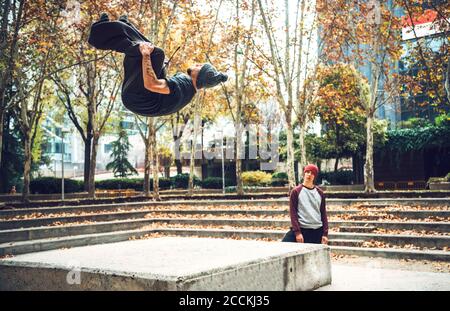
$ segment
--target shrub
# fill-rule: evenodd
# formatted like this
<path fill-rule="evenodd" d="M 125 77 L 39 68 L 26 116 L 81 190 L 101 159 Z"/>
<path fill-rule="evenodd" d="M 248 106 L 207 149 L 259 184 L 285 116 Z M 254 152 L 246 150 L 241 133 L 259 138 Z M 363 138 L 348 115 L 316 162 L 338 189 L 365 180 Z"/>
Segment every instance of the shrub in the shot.
<path fill-rule="evenodd" d="M 206 178 L 201 182 L 202 186 L 202 188 L 207 189 L 222 189 L 223 185 L 223 181 L 221 177 L 210 177 Z M 225 186 L 229 186 L 232 184 L 230 180 L 229 179 L 225 179 Z"/>
<path fill-rule="evenodd" d="M 112 190 L 116 190 L 133 189 L 136 191 L 143 191 L 144 179 L 142 178 L 118 178 L 114 179 L 110 179 L 98 181 L 96 183 L 96 189 Z M 172 185 L 172 181 L 167 178 L 159 178 L 159 189 L 161 190 L 166 189 L 170 189 Z M 153 179 L 150 179 L 150 190 L 153 191 Z"/>
<path fill-rule="evenodd" d="M 277 172 L 272 174 L 272 179 L 283 179 L 288 180 L 288 174 L 285 172 Z"/>
<path fill-rule="evenodd" d="M 172 186 L 172 182 L 170 178 L 159 178 L 159 186 L 160 190 L 166 189 L 170 189 Z M 153 187 L 153 181 L 151 181 L 151 190 Z"/>
<path fill-rule="evenodd" d="M 185 173 L 183 174 L 179 174 L 175 176 L 171 177 L 172 185 L 175 188 L 179 188 L 186 189 L 188 188 L 189 180 L 189 174 Z M 194 177 L 194 186 L 200 186 L 201 184 L 201 180 L 195 176 Z"/>
<path fill-rule="evenodd" d="M 270 184 L 271 186 L 276 187 L 282 187 L 287 185 L 289 181 L 287 180 L 289 179 L 272 179 L 271 183 Z"/>
<path fill-rule="evenodd" d="M 158 181 L 159 186 L 159 190 L 166 190 L 171 188 L 172 186 L 172 182 L 170 178 L 159 178 Z M 153 178 L 150 178 L 150 191 L 153 191 Z M 142 187 L 140 191 L 143 191 L 143 178 L 142 181 Z"/>
<path fill-rule="evenodd" d="M 30 192 L 33 194 L 52 194 L 61 193 L 62 189 L 61 184 L 62 183 L 61 178 L 49 177 L 42 177 L 31 180 L 30 185 Z M 68 179 L 64 178 L 64 192 L 67 193 L 82 192 L 83 190 L 84 182 L 78 180 Z"/>
<path fill-rule="evenodd" d="M 450 171 L 445 177 L 446 181 L 449 182 L 450 182 Z"/>
<path fill-rule="evenodd" d="M 113 179 L 109 179 L 97 181 L 96 180 L 95 184 L 96 189 L 113 190 L 116 190 L 133 189 L 137 191 L 142 191 L 143 189 L 143 179 L 141 178 L 117 178 Z"/>
<path fill-rule="evenodd" d="M 285 186 L 287 183 L 288 185 L 288 176 L 286 172 L 277 172 L 272 174 L 272 178 L 271 185 L 274 186 Z"/>
<path fill-rule="evenodd" d="M 328 181 L 331 185 L 348 185 L 352 184 L 353 178 L 353 171 L 349 170 L 344 170 L 346 171 L 340 170 L 342 171 L 333 172 L 335 171 L 329 172 L 319 172 L 318 177 L 315 182 L 317 184 L 322 184 L 323 179 L 324 180 Z"/>
<path fill-rule="evenodd" d="M 270 184 L 272 180 L 272 178 L 271 174 L 261 171 L 249 171 L 247 172 L 243 172 L 242 174 L 242 178 L 244 186 L 266 186 Z"/>

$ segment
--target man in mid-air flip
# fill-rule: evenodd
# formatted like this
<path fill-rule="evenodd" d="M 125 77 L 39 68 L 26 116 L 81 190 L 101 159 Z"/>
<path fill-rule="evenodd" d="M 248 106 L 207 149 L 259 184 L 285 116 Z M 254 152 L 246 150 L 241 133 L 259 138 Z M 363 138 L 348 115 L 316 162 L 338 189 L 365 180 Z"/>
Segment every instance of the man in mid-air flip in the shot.
<path fill-rule="evenodd" d="M 98 21 L 92 24 L 90 31 L 88 42 L 97 49 L 118 51 L 125 54 L 124 63 L 124 79 L 122 87 L 122 101 L 126 108 L 135 113 L 144 116 L 160 116 L 175 113 L 187 105 L 192 99 L 198 89 L 213 87 L 228 79 L 227 75 L 219 72 L 209 63 L 196 64 L 187 69 L 187 74 L 179 73 L 170 78 L 166 77 L 165 54 L 163 50 L 155 46 L 131 24 L 125 15 L 120 17 L 118 21 L 110 21 L 107 14 L 103 13 Z"/>

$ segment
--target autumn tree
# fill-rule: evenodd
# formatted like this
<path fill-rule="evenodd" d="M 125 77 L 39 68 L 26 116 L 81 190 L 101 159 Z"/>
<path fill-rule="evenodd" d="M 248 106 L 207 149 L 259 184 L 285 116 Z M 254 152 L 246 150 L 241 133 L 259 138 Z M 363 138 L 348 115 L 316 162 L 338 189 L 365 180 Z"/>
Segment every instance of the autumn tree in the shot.
<path fill-rule="evenodd" d="M 317 44 L 318 22 L 318 16 L 316 8 L 313 2 L 306 0 L 297 1 L 295 24 L 295 33 L 293 46 L 294 52 L 294 57 L 293 66 L 297 66 L 296 71 L 296 77 L 292 77 L 295 82 L 295 87 L 294 92 L 296 99 L 294 109 L 297 121 L 299 133 L 298 142 L 299 155 L 298 160 L 299 160 L 298 171 L 300 175 L 305 165 L 307 165 L 307 147 L 305 142 L 307 129 L 314 116 L 316 99 L 318 94 L 317 72 L 320 64 L 323 64 L 326 56 L 323 52 L 321 44 Z"/>
<path fill-rule="evenodd" d="M 233 70 L 232 75 L 232 85 L 226 99 L 230 100 L 230 113 L 233 120 L 235 135 L 235 152 L 237 195 L 243 195 L 242 169 L 242 161 L 247 156 L 243 141 L 243 134 L 249 137 L 250 126 L 259 123 L 259 119 L 257 107 L 257 103 L 265 98 L 263 74 L 259 68 L 263 67 L 262 61 L 259 56 L 257 42 L 262 35 L 256 28 L 256 18 L 258 9 L 256 0 L 248 2 L 246 1 L 235 0 L 232 16 L 233 23 L 230 23 L 225 32 L 227 34 L 223 38 L 225 45 L 229 47 L 227 55 L 233 55 L 229 61 Z"/>
<path fill-rule="evenodd" d="M 374 192 L 373 151 L 373 130 L 375 114 L 378 108 L 388 102 L 392 102 L 398 93 L 398 76 L 393 71 L 396 62 L 401 54 L 399 32 L 401 27 L 400 18 L 394 15 L 394 3 L 375 0 L 366 0 L 357 2 L 344 0 L 332 2 L 321 0 L 317 2 L 321 32 L 327 36 L 319 35 L 324 42 L 323 49 L 327 55 L 329 62 L 341 61 L 354 64 L 357 69 L 365 65 L 369 66 L 370 70 L 368 74 L 370 94 L 370 100 L 365 108 L 366 124 L 366 148 L 364 172 L 365 192 Z"/>
<path fill-rule="evenodd" d="M 120 59 L 110 51 L 99 51 L 89 45 L 87 41 L 91 24 L 97 19 L 100 12 L 108 12 L 112 18 L 116 15 L 119 8 L 110 5 L 109 1 L 86 1 L 81 3 L 75 2 L 73 7 L 65 8 L 69 15 L 63 22 L 64 27 L 61 33 L 60 45 L 64 46 L 64 50 L 60 54 L 59 65 L 68 69 L 53 76 L 53 80 L 57 88 L 58 95 L 67 110 L 68 115 L 84 142 L 84 180 L 85 190 L 89 192 L 90 197 L 95 197 L 95 175 L 98 143 L 105 130 L 112 113 L 117 102 L 117 97 L 121 84 L 121 67 L 119 63 Z M 97 16 L 91 12 L 98 12 Z"/>
<path fill-rule="evenodd" d="M 222 38 L 216 36 L 221 5 L 223 0 L 216 1 L 208 8 L 201 8 L 199 2 L 192 2 L 183 8 L 185 18 L 174 33 L 182 42 L 180 52 L 173 58 L 182 57 L 176 60 L 175 66 L 181 69 L 187 69 L 190 64 L 210 62 L 219 70 L 223 71 L 223 65 L 219 61 L 218 48 L 222 45 L 219 43 Z M 201 145 L 197 142 L 200 135 L 202 117 L 208 115 L 217 115 L 217 108 L 215 108 L 220 100 L 220 96 L 216 97 L 211 94 L 217 94 L 217 90 L 200 90 L 193 99 L 191 104 L 192 108 L 192 136 L 190 148 L 190 168 L 188 194 L 192 196 L 194 188 L 194 169 L 196 154 L 201 155 L 203 150 L 198 150 Z M 184 65 L 179 64 L 181 59 L 184 63 Z"/>
<path fill-rule="evenodd" d="M 436 113 L 441 113 L 449 109 L 450 105 L 450 66 L 449 43 L 448 31 L 450 30 L 450 9 L 448 5 L 445 1 L 422 1 L 398 0 L 397 3 L 405 14 L 402 18 L 402 22 L 404 37 L 405 54 L 401 62 L 403 67 L 401 79 L 403 85 L 402 92 L 406 100 L 406 104 L 412 108 L 421 107 L 434 111 Z M 419 32 L 418 27 L 423 27 L 436 33 L 427 36 Z"/>
<path fill-rule="evenodd" d="M 0 166 L 2 166 L 4 118 L 6 112 L 10 106 L 11 101 L 15 94 L 14 87 L 14 75 L 18 62 L 16 61 L 18 52 L 19 31 L 26 24 L 23 22 L 24 8 L 24 0 L 16 1 L 7 0 L 2 2 L 0 9 Z"/>
<path fill-rule="evenodd" d="M 44 107 L 48 102 L 48 98 L 52 92 L 48 82 L 50 73 L 55 71 L 56 60 L 61 47 L 55 44 L 61 19 L 62 4 L 57 1 L 50 1 L 46 2 L 23 3 L 23 24 L 18 34 L 22 38 L 17 43 L 17 59 L 20 59 L 20 65 L 16 67 L 13 77 L 14 84 L 18 94 L 13 98 L 9 109 L 12 109 L 22 134 L 25 160 L 24 164 L 22 200 L 29 202 L 29 188 L 33 155 L 33 147 L 35 143 Z M 46 24 L 42 22 L 46 18 Z"/>
<path fill-rule="evenodd" d="M 269 50 L 269 54 L 264 53 L 266 59 L 270 61 L 271 66 L 270 71 L 266 71 L 268 76 L 275 85 L 275 96 L 283 112 L 286 129 L 287 141 L 287 171 L 290 189 L 296 185 L 294 165 L 294 140 L 293 129 L 295 114 L 297 111 L 297 117 L 301 124 L 302 130 L 306 126 L 310 112 L 307 107 L 311 101 L 311 96 L 301 96 L 302 87 L 308 88 L 304 83 L 305 74 L 315 66 L 307 63 L 315 63 L 311 50 L 314 40 L 314 17 L 312 22 L 308 22 L 306 17 L 308 12 L 315 14 L 313 8 L 310 8 L 308 1 L 297 1 L 295 9 L 296 11 L 294 23 L 290 14 L 292 8 L 289 1 L 285 0 L 282 12 L 278 12 L 270 7 L 264 5 L 262 1 L 258 0 L 259 11 L 261 16 L 261 21 L 264 28 L 267 39 L 267 43 Z M 283 25 L 282 32 L 275 26 L 273 21 L 277 14 L 282 16 Z M 307 161 L 302 158 L 301 163 Z"/>
<path fill-rule="evenodd" d="M 322 124 L 325 128 L 324 137 L 328 151 L 326 155 L 328 159 L 332 157 L 335 159 L 334 171 L 337 171 L 339 160 L 344 157 L 350 157 L 358 150 L 359 146 L 364 144 L 365 137 L 364 132 L 364 111 L 369 99 L 369 86 L 360 73 L 351 65 L 340 63 L 329 66 L 319 66 L 317 71 L 316 78 L 319 84 L 315 105 L 315 109 L 321 119 Z"/>
<path fill-rule="evenodd" d="M 6 169 L 3 156 L 7 151 L 4 147 L 5 128 L 7 129 L 5 117 L 6 113 L 13 103 L 12 101 L 17 93 L 14 86 L 14 78 L 17 66 L 20 62 L 17 61 L 18 55 L 19 32 L 25 24 L 23 21 L 24 9 L 24 0 L 16 1 L 7 0 L 2 2 L 0 9 L 0 170 Z M 5 181 L 1 180 L 0 188 Z"/>

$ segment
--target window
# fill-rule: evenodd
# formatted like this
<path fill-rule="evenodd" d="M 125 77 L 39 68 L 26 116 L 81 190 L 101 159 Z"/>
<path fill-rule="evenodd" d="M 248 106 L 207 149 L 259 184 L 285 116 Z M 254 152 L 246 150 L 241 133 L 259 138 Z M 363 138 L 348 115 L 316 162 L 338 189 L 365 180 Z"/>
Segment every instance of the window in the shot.
<path fill-rule="evenodd" d="M 104 153 L 108 154 L 110 153 L 112 149 L 112 145 L 110 144 L 105 144 L 104 147 Z"/>
<path fill-rule="evenodd" d="M 61 147 L 62 147 L 61 143 L 57 142 L 55 142 L 54 145 L 54 153 L 61 153 L 62 151 Z"/>

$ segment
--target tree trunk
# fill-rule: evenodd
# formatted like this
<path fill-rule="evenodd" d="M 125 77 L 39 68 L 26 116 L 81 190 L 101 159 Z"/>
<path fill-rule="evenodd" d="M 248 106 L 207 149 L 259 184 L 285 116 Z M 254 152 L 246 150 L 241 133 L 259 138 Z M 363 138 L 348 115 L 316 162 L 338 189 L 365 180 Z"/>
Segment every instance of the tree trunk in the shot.
<path fill-rule="evenodd" d="M 180 143 L 180 145 L 174 144 L 174 148 L 176 149 L 177 147 L 180 149 L 176 150 L 174 150 L 174 155 L 177 155 L 179 152 L 180 159 L 175 159 L 175 163 L 178 176 L 180 174 L 182 174 L 182 167 L 181 150 L 181 141 L 179 141 Z M 176 142 L 181 139 L 183 132 L 184 131 L 180 131 L 178 134 L 178 124 L 177 126 L 176 124 L 177 128 L 173 131 L 177 131 L 177 134 L 173 136 L 174 140 L 174 142 Z"/>
<path fill-rule="evenodd" d="M 5 111 L 1 116 L 3 119 L 0 124 L 0 134 L 1 132 L 0 139 L 1 142 L 0 147 L 0 158 L 2 160 L 3 150 L 7 150 L 8 146 L 6 142 L 3 145 L 3 135 L 7 135 L 8 133 L 8 127 L 4 124 L 9 124 L 8 116 L 4 121 Z M 10 190 L 11 189 L 6 189 L 6 185 L 5 187 L 6 181 L 2 179 L 4 179 L 5 178 L 0 178 L 0 192 L 6 192 Z M 0 175 L 0 177 L 3 171 L 3 163 L 0 159 Z M 5 130 L 4 132 L 5 128 L 6 126 L 6 132 Z"/>
<path fill-rule="evenodd" d="M 151 160 L 151 147 L 149 134 L 146 138 L 145 145 L 145 152 L 144 173 L 144 188 L 143 190 L 146 197 L 150 196 L 150 180 Z"/>
<path fill-rule="evenodd" d="M 236 131 L 236 151 L 235 155 L 236 171 L 236 187 L 237 195 L 243 195 L 244 193 L 243 187 L 242 172 L 242 155 L 241 157 L 242 149 L 242 136 L 241 123 L 238 121 L 235 127 Z"/>
<path fill-rule="evenodd" d="M 367 138 L 366 155 L 366 159 L 364 171 L 365 192 L 369 193 L 370 192 L 375 192 L 374 180 L 373 159 L 373 112 L 370 112 L 367 118 L 367 124 L 366 122 L 367 130 Z"/>
<path fill-rule="evenodd" d="M 90 162 L 90 167 L 88 188 L 88 192 L 89 198 L 94 199 L 95 199 L 95 180 L 96 164 L 96 160 L 98 145 L 98 138 L 99 140 L 98 134 L 95 134 L 93 138 L 92 147 L 91 157 Z"/>
<path fill-rule="evenodd" d="M 165 166 L 164 169 L 164 174 L 165 178 L 168 178 L 166 179 L 170 178 L 170 166 Z"/>
<path fill-rule="evenodd" d="M 447 100 L 450 104 L 450 56 L 448 56 L 447 68 L 446 73 L 445 83 L 444 85 L 447 97 Z"/>
<path fill-rule="evenodd" d="M 298 164 L 298 177 L 297 181 L 300 181 L 303 175 L 303 168 L 307 165 L 306 154 L 305 135 L 306 137 L 306 126 L 304 118 L 300 119 L 302 120 L 299 119 L 299 130 L 300 128 L 299 135 L 299 142 L 300 156 L 300 160 Z"/>
<path fill-rule="evenodd" d="M 176 158 L 175 163 L 177 171 L 177 174 L 182 174 L 182 164 L 181 160 L 177 159 Z"/>
<path fill-rule="evenodd" d="M 244 193 L 243 187 L 242 172 L 242 154 L 243 152 L 242 147 L 245 155 L 245 148 L 242 141 L 242 121 L 241 117 L 242 103 L 242 97 L 241 89 L 237 88 L 238 93 L 236 97 L 237 104 L 236 119 L 235 123 L 236 141 L 236 151 L 235 155 L 236 171 L 236 187 L 237 195 L 243 195 Z"/>
<path fill-rule="evenodd" d="M 3 144 L 4 126 L 4 121 L 5 111 L 4 109 L 0 109 L 0 169 L 2 166 L 2 160 Z"/>
<path fill-rule="evenodd" d="M 286 115 L 286 120 L 287 142 L 287 159 L 286 163 L 287 167 L 287 172 L 289 183 L 289 188 L 290 190 L 296 186 L 295 174 L 294 163 L 294 152 L 293 143 L 294 139 L 293 138 L 293 131 L 291 117 L 288 115 Z"/>
<path fill-rule="evenodd" d="M 84 149 L 85 147 L 84 154 L 84 191 L 88 192 L 89 188 L 89 184 L 90 164 L 91 158 L 92 138 L 92 133 L 91 135 L 89 131 L 84 142 Z"/>
<path fill-rule="evenodd" d="M 29 200 L 30 190 L 29 188 L 30 184 L 32 155 L 31 148 L 31 143 L 29 135 L 31 133 L 27 133 L 29 134 L 24 135 L 24 154 L 25 158 L 24 169 L 24 177 L 22 195 L 22 201 L 26 203 L 27 203 L 31 200 Z"/>
<path fill-rule="evenodd" d="M 334 169 L 334 173 L 336 174 L 338 170 L 339 159 L 341 158 L 337 157 L 335 159 Z"/>
<path fill-rule="evenodd" d="M 154 120 L 151 116 L 148 123 L 149 127 L 149 131 L 150 153 L 150 160 L 152 164 L 153 182 L 153 196 L 154 200 L 160 200 L 159 187 L 159 177 L 158 173 L 159 169 L 158 164 L 158 156 L 156 138 L 156 130 L 154 122 Z"/>
<path fill-rule="evenodd" d="M 194 187 L 194 181 L 195 157 L 197 148 L 197 139 L 200 121 L 200 104 L 201 96 L 197 94 L 197 97 L 195 101 L 194 114 L 194 130 L 191 148 L 190 161 L 190 171 L 188 189 L 188 195 L 192 196 L 193 195 Z"/>

